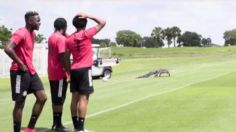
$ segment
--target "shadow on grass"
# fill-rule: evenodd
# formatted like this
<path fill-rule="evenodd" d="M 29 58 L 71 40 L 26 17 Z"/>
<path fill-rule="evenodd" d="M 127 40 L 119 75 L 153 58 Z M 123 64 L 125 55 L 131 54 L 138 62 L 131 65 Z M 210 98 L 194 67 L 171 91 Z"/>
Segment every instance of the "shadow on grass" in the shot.
<path fill-rule="evenodd" d="M 71 132 L 74 130 L 70 129 L 59 131 L 51 130 L 51 128 L 47 128 L 40 127 L 36 128 L 36 131 L 39 132 Z M 23 131 L 24 131 L 25 128 L 20 129 Z"/>

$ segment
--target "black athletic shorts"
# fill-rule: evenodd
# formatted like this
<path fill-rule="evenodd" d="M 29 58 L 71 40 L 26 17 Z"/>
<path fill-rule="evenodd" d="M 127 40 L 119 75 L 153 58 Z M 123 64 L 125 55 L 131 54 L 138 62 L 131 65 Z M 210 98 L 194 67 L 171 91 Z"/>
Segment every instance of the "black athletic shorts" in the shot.
<path fill-rule="evenodd" d="M 71 92 L 80 92 L 78 93 L 88 95 L 94 92 L 93 84 L 92 79 L 91 68 L 80 68 L 82 69 L 71 70 L 71 83 L 70 88 Z"/>
<path fill-rule="evenodd" d="M 51 80 L 49 81 L 50 85 L 51 96 L 52 102 L 55 105 L 63 105 L 64 101 L 65 101 L 67 88 L 68 84 L 66 80 L 66 78 L 65 78 L 61 80 Z"/>
<path fill-rule="evenodd" d="M 14 101 L 20 101 L 24 100 L 29 93 L 33 93 L 40 90 L 44 90 L 43 84 L 42 83 L 37 73 L 36 73 L 33 75 L 32 76 L 29 72 L 17 71 L 12 71 L 11 69 L 10 74 L 11 81 L 12 99 Z"/>

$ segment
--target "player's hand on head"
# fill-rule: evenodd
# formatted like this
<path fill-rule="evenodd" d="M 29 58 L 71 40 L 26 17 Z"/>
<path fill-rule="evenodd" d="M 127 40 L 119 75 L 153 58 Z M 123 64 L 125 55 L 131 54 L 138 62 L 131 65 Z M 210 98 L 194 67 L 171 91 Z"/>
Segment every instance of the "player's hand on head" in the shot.
<path fill-rule="evenodd" d="M 77 13 L 76 17 L 77 16 L 81 18 L 86 18 L 87 17 L 86 13 L 82 12 L 78 12 L 80 13 Z"/>

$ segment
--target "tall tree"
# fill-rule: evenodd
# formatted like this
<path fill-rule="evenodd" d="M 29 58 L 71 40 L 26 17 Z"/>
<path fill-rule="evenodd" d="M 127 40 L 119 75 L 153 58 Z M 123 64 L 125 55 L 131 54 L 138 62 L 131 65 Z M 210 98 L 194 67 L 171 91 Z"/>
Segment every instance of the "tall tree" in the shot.
<path fill-rule="evenodd" d="M 37 43 L 41 43 L 45 40 L 47 39 L 42 35 L 44 34 L 37 34 L 35 38 L 35 40 Z"/>
<path fill-rule="evenodd" d="M 207 46 L 207 42 L 208 43 L 206 38 L 202 38 L 201 43 L 205 46 Z"/>
<path fill-rule="evenodd" d="M 225 46 L 230 45 L 236 45 L 236 29 L 232 29 L 232 30 L 225 31 L 224 34 L 223 38 L 225 39 Z"/>
<path fill-rule="evenodd" d="M 134 32 L 135 31 L 127 30 L 121 30 L 117 32 L 116 36 L 116 40 L 117 44 L 123 45 L 129 47 L 140 47 L 142 42 L 142 38 L 139 34 Z"/>
<path fill-rule="evenodd" d="M 207 37 L 209 38 L 202 38 L 201 42 L 203 46 L 209 46 L 210 45 L 212 41 L 211 42 L 211 38 Z"/>
<path fill-rule="evenodd" d="M 160 27 L 156 27 L 152 30 L 151 37 L 153 38 L 144 37 L 144 41 L 147 41 L 145 42 L 149 41 L 151 43 L 150 46 L 155 47 L 160 47 L 164 46 L 163 40 L 161 39 L 163 39 L 162 28 Z M 154 40 L 156 42 L 151 42 Z"/>
<path fill-rule="evenodd" d="M 201 44 L 201 35 L 197 34 L 196 32 L 192 32 L 186 31 L 185 33 L 181 35 L 178 39 L 178 42 L 182 44 L 180 45 L 187 46 L 195 46 L 193 47 L 199 46 L 200 48 Z"/>
<path fill-rule="evenodd" d="M 171 28 L 172 36 L 174 44 L 174 47 L 176 47 L 176 42 L 177 38 L 181 35 L 181 31 L 179 27 L 175 26 Z"/>
<path fill-rule="evenodd" d="M 3 25 L 4 26 L 0 26 L 0 41 L 1 41 L 4 46 L 5 44 L 8 40 L 9 40 L 12 33 L 12 29 L 9 29 Z"/>
<path fill-rule="evenodd" d="M 208 45 L 212 44 L 212 39 L 208 37 L 207 39 L 207 43 Z"/>
<path fill-rule="evenodd" d="M 173 35 L 172 30 L 172 29 L 168 27 L 169 28 L 167 28 L 162 31 L 163 35 L 163 38 L 167 40 L 168 48 L 169 48 L 172 42 Z"/>
<path fill-rule="evenodd" d="M 144 38 L 143 36 L 142 42 L 142 46 L 148 48 L 157 48 L 158 46 L 156 40 L 152 37 L 145 36 Z"/>

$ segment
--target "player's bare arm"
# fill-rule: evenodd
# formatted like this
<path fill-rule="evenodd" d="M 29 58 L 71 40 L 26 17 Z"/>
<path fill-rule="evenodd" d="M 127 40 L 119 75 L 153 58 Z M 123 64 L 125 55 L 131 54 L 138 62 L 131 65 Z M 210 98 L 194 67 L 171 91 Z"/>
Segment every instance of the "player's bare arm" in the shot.
<path fill-rule="evenodd" d="M 67 82 L 70 82 L 70 75 L 71 77 L 70 73 L 70 69 L 71 65 L 70 60 L 70 56 L 71 54 L 69 50 L 67 49 L 65 53 L 64 52 L 64 57 L 62 62 L 63 64 L 63 66 L 68 75 Z"/>
<path fill-rule="evenodd" d="M 82 12 L 79 13 L 75 16 L 78 16 L 82 18 L 87 18 L 92 20 L 96 22 L 97 23 L 96 28 L 97 28 L 97 32 L 98 32 L 106 25 L 106 21 L 104 19 L 90 15 Z"/>
<path fill-rule="evenodd" d="M 63 67 L 69 76 L 70 79 L 70 61 L 69 63 L 70 60 L 68 56 L 69 56 L 69 54 L 67 50 L 65 53 L 63 53 L 59 54 L 59 58 L 61 62 Z M 70 80 L 71 79 L 67 80 L 70 81 Z"/>
<path fill-rule="evenodd" d="M 17 45 L 13 42 L 8 42 L 4 49 L 5 53 L 14 61 L 19 65 L 22 71 L 26 71 L 27 69 L 23 62 L 21 60 L 16 54 L 14 50 L 14 49 L 16 46 Z"/>

